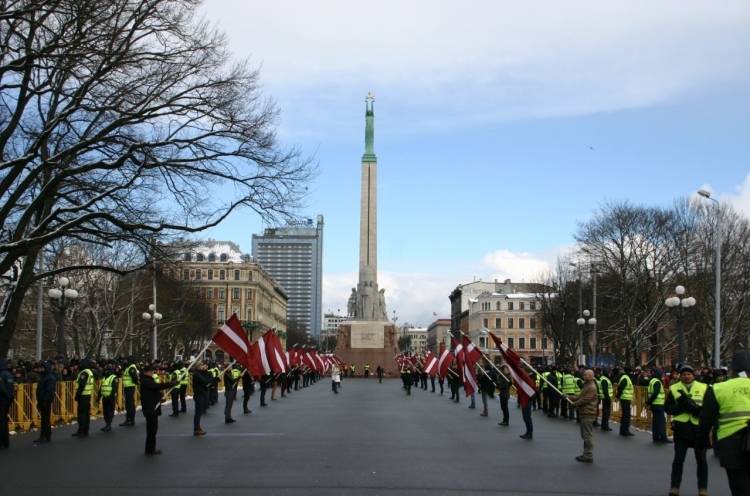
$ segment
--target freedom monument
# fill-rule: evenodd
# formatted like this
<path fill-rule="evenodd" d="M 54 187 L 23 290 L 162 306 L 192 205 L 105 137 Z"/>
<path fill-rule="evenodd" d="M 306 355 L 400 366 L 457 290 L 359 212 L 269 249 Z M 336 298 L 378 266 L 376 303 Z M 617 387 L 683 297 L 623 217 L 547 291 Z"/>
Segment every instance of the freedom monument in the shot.
<path fill-rule="evenodd" d="M 366 364 L 370 364 L 372 374 L 379 364 L 389 373 L 397 373 L 394 357 L 398 352 L 396 328 L 388 319 L 385 303 L 384 289 L 379 289 L 377 279 L 377 160 L 374 150 L 374 96 L 369 92 L 366 99 L 365 152 L 362 158 L 361 172 L 359 280 L 356 288 L 352 288 L 352 292 L 347 304 L 347 313 L 349 320 L 339 325 L 336 352 L 348 364 L 355 364 L 360 372 Z"/>

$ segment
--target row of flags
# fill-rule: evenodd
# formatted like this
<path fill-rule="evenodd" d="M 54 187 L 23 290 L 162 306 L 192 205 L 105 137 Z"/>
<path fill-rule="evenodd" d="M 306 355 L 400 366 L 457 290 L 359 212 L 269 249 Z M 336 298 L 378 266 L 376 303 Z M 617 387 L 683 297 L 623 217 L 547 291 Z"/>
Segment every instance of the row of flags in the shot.
<path fill-rule="evenodd" d="M 299 369 L 303 371 L 312 371 L 322 374 L 327 373 L 334 364 L 341 367 L 345 366 L 344 361 L 332 354 L 320 354 L 313 348 L 297 345 L 285 351 L 278 335 L 274 329 L 268 330 L 256 341 L 251 344 L 237 316 L 233 314 L 222 327 L 218 329 L 211 339 L 214 343 L 247 369 L 251 376 L 258 379 L 265 375 L 286 373 Z"/>
<path fill-rule="evenodd" d="M 450 350 L 442 342 L 437 355 L 429 351 L 421 356 L 409 352 L 401 353 L 394 358 L 400 369 L 406 367 L 444 380 L 451 373 L 462 381 L 466 396 L 470 396 L 478 391 L 477 364 L 483 373 L 487 373 L 481 368 L 480 361 L 486 357 L 478 347 L 474 345 L 466 335 L 462 335 L 460 341 L 452 337 Z M 536 392 L 536 384 L 526 371 L 523 365 L 530 366 L 513 350 L 492 333 L 488 332 L 509 370 L 510 377 L 506 379 L 512 381 L 517 391 L 519 401 L 524 408 Z M 455 370 L 451 368 L 455 361 L 456 366 Z M 487 363 L 494 367 L 488 358 Z"/>

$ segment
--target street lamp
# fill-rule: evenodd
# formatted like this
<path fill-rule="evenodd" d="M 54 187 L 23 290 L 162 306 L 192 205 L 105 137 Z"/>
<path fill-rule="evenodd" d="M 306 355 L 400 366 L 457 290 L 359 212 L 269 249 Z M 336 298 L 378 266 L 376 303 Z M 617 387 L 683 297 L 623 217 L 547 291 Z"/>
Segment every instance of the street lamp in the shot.
<path fill-rule="evenodd" d="M 686 291 L 684 286 L 678 285 L 675 289 L 676 296 L 669 297 L 665 301 L 665 305 L 671 309 L 677 309 L 678 337 L 678 363 L 683 364 L 685 363 L 685 357 L 684 326 L 683 322 L 684 314 L 684 309 L 692 307 L 697 303 L 694 297 L 683 297 Z"/>
<path fill-rule="evenodd" d="M 593 327 L 597 324 L 596 318 L 591 316 L 591 312 L 587 309 L 582 311 L 583 316 L 578 318 L 576 322 L 579 327 L 579 343 L 580 349 L 579 364 L 585 365 L 585 361 L 583 351 L 583 333 L 585 325 L 587 324 Z"/>
<path fill-rule="evenodd" d="M 711 192 L 702 188 L 698 193 L 703 198 L 713 201 L 716 207 L 716 221 L 717 225 L 716 230 L 715 253 L 715 322 L 714 345 L 714 368 L 719 369 L 721 364 L 720 355 L 721 325 L 721 261 L 722 229 L 720 203 L 716 199 L 711 197 Z"/>
<path fill-rule="evenodd" d="M 65 323 L 65 314 L 68 307 L 71 304 L 78 298 L 79 294 L 75 289 L 69 288 L 71 282 L 69 278 L 65 277 L 60 277 L 57 281 L 58 287 L 51 288 L 47 293 L 54 303 L 57 316 L 58 324 L 56 338 L 56 350 L 59 355 L 66 357 L 66 346 L 64 329 Z"/>
<path fill-rule="evenodd" d="M 142 314 L 142 318 L 147 321 L 153 321 L 152 342 L 152 359 L 155 361 L 157 358 L 157 330 L 158 322 L 164 318 L 162 314 L 156 311 L 156 307 L 155 303 L 153 304 L 149 304 L 148 311 Z"/>

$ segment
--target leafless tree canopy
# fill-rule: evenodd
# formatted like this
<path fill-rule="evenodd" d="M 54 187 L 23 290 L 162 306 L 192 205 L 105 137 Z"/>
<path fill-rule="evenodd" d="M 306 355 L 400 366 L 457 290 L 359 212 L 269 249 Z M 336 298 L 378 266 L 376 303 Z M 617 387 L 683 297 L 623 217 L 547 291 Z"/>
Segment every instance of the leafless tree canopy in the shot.
<path fill-rule="evenodd" d="M 0 273 L 7 276 L 0 314 L 0 355 L 5 355 L 24 293 L 33 280 L 50 275 L 33 269 L 40 250 L 55 240 L 107 245 L 120 241 L 153 248 L 154 238 L 198 231 L 217 224 L 238 207 L 248 207 L 265 218 L 291 217 L 301 200 L 313 167 L 294 150 L 284 151 L 275 138 L 276 109 L 259 91 L 258 72 L 244 63 L 232 63 L 223 35 L 196 16 L 197 0 L 0 0 L 0 224 Z"/>

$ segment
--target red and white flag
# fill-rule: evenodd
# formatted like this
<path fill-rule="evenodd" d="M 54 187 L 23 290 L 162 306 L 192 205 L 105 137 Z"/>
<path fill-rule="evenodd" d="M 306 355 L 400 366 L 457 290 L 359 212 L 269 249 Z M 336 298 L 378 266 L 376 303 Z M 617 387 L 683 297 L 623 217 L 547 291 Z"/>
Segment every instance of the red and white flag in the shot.
<path fill-rule="evenodd" d="M 463 353 L 462 376 L 464 388 L 466 396 L 470 396 L 478 391 L 476 371 L 476 365 L 482 356 L 481 351 L 476 348 L 467 336 L 462 336 Z"/>
<path fill-rule="evenodd" d="M 516 387 L 519 401 L 522 407 L 526 407 L 530 398 L 536 394 L 536 387 L 535 383 L 522 367 L 521 358 L 515 351 L 510 348 L 491 332 L 488 332 L 490 336 L 499 350 L 505 362 L 508 366 L 513 381 Z"/>
<path fill-rule="evenodd" d="M 268 362 L 272 371 L 276 374 L 285 373 L 289 364 L 286 362 L 285 357 L 281 348 L 281 343 L 274 330 L 269 330 L 263 335 L 261 340 L 264 342 L 264 346 Z"/>
<path fill-rule="evenodd" d="M 431 377 L 435 377 L 438 369 L 438 360 L 436 356 L 432 352 L 428 352 L 425 357 L 424 364 L 424 372 L 428 374 Z"/>
<path fill-rule="evenodd" d="M 259 352 L 259 361 L 264 373 L 263 375 L 270 375 L 273 370 L 270 362 L 269 361 L 269 352 L 266 340 L 263 335 L 255 342 L 258 346 Z"/>
<path fill-rule="evenodd" d="M 263 368 L 263 363 L 261 357 L 262 353 L 258 342 L 254 342 L 249 348 L 247 367 L 248 371 L 253 378 L 257 379 L 261 379 L 261 377 L 269 373 Z M 257 340 L 262 342 L 262 339 Z"/>
<path fill-rule="evenodd" d="M 450 365 L 452 364 L 455 358 L 448 348 L 446 348 L 445 344 L 441 342 L 439 352 L 438 369 L 439 377 L 444 380 L 447 375 Z"/>
<path fill-rule="evenodd" d="M 233 313 L 223 326 L 216 331 L 212 338 L 213 342 L 232 357 L 235 361 L 247 367 L 249 350 L 249 345 L 246 333 L 236 315 Z"/>

